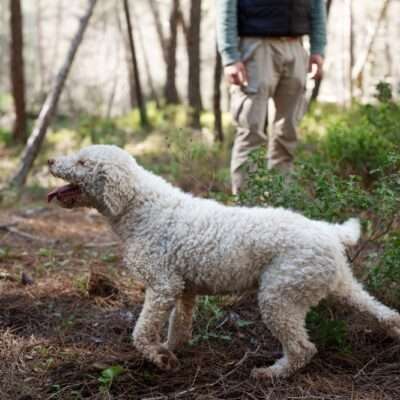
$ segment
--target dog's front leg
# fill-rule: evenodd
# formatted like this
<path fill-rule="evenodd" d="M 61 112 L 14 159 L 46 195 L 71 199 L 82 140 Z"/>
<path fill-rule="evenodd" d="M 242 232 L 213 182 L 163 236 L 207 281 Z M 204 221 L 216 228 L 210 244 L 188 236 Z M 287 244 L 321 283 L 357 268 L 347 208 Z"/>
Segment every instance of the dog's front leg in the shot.
<path fill-rule="evenodd" d="M 160 343 L 160 332 L 173 308 L 175 303 L 175 296 L 163 291 L 158 291 L 148 288 L 146 292 L 145 300 L 143 308 L 134 330 L 133 335 L 133 342 L 138 351 L 146 358 L 155 364 L 160 368 L 164 370 L 170 370 L 178 367 L 178 361 L 175 355 Z"/>

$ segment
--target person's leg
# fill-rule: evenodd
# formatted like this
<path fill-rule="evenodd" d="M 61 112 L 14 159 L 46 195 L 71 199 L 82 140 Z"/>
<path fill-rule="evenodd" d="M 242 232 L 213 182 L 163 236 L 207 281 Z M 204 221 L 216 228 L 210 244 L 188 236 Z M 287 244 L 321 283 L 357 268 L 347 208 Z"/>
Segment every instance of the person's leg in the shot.
<path fill-rule="evenodd" d="M 231 164 L 231 170 L 232 190 L 233 194 L 237 194 L 244 186 L 249 166 L 247 163 L 249 154 L 260 146 L 267 143 L 267 137 L 264 131 L 267 114 L 268 96 L 269 90 L 267 85 L 267 81 L 273 81 L 266 76 L 266 71 L 271 71 L 273 68 L 272 61 L 268 52 L 266 41 L 259 39 L 247 38 L 242 40 L 241 45 L 242 54 L 245 62 L 249 82 L 247 87 L 232 86 L 231 91 L 231 110 L 233 118 L 237 126 L 236 134 L 232 151 Z"/>
<path fill-rule="evenodd" d="M 300 40 L 282 42 L 281 46 L 284 59 L 284 63 L 279 83 L 278 84 L 274 96 L 276 111 L 272 133 L 269 141 L 268 154 L 268 167 L 278 169 L 285 173 L 291 170 L 293 161 L 294 151 L 297 145 L 297 127 L 304 113 L 305 90 L 308 67 L 308 56 Z"/>
<path fill-rule="evenodd" d="M 251 168 L 248 163 L 249 154 L 260 146 L 267 143 L 267 138 L 260 128 L 260 125 L 257 121 L 262 118 L 266 119 L 266 115 L 263 117 L 261 116 L 256 119 L 251 127 L 238 126 L 232 151 L 231 166 L 232 194 L 237 195 L 245 186 L 245 182 L 247 178 L 248 172 Z M 256 98 L 245 100 L 249 102 L 248 107 L 250 111 L 246 111 L 250 114 L 252 109 L 262 107 L 265 111 L 262 113 L 260 109 L 260 114 L 266 114 L 267 107 L 262 99 Z"/>

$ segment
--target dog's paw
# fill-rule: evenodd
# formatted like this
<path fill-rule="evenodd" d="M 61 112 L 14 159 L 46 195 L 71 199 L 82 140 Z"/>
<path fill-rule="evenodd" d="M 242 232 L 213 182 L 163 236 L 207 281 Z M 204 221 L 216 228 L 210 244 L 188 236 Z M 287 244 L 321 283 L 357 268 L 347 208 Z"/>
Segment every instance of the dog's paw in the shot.
<path fill-rule="evenodd" d="M 179 369 L 179 362 L 177 358 L 173 353 L 163 346 L 159 346 L 153 350 L 149 357 L 150 361 L 151 361 L 161 369 L 165 371 L 171 371 Z"/>
<path fill-rule="evenodd" d="M 271 380 L 273 379 L 273 375 L 271 370 L 269 369 L 271 368 L 253 368 L 253 369 L 251 372 L 251 378 L 255 379 L 256 380 Z"/>
<path fill-rule="evenodd" d="M 385 320 L 384 323 L 387 328 L 388 332 L 393 338 L 400 339 L 400 315 L 396 314 L 393 316 Z"/>
<path fill-rule="evenodd" d="M 255 379 L 256 380 L 267 380 L 272 381 L 281 378 L 285 378 L 289 376 L 290 374 L 288 370 L 279 365 L 272 365 L 274 366 L 258 368 L 253 368 L 253 369 L 251 373 L 251 378 Z"/>

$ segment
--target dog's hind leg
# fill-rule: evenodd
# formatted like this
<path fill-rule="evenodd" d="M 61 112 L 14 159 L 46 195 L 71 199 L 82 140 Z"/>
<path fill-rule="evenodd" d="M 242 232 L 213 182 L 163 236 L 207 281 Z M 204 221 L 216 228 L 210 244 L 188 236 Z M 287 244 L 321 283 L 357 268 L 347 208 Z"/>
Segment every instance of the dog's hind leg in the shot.
<path fill-rule="evenodd" d="M 336 288 L 331 294 L 340 302 L 347 304 L 363 313 L 371 316 L 381 324 L 391 336 L 400 339 L 400 314 L 396 311 L 388 307 L 380 302 L 368 293 L 362 286 L 353 276 L 347 264 L 342 270 L 339 281 Z"/>
<path fill-rule="evenodd" d="M 284 355 L 271 366 L 253 369 L 252 376 L 257 379 L 270 379 L 284 377 L 288 376 L 308 363 L 317 351 L 315 345 L 309 340 L 307 332 L 305 328 L 305 317 L 308 310 L 298 307 L 293 304 L 285 304 L 280 307 L 275 306 L 273 309 L 266 309 L 262 308 L 262 317 L 264 322 L 268 327 L 272 334 L 281 342 Z M 276 297 L 273 301 L 280 301 Z"/>
<path fill-rule="evenodd" d="M 191 340 L 192 336 L 192 322 L 193 310 L 196 303 L 196 295 L 185 293 L 177 299 L 174 309 L 170 316 L 168 332 L 168 340 L 166 344 L 167 348 L 172 351 Z"/>
<path fill-rule="evenodd" d="M 307 297 L 301 297 L 301 293 L 305 286 L 297 288 L 289 283 L 284 281 L 277 283 L 275 279 L 271 279 L 266 272 L 265 276 L 261 284 L 258 296 L 259 304 L 263 321 L 267 326 L 271 332 L 281 343 L 283 350 L 283 357 L 275 362 L 272 366 L 252 369 L 252 377 L 259 379 L 270 379 L 284 377 L 288 376 L 308 363 L 317 351 L 316 347 L 309 339 L 305 326 L 305 320 L 307 312 L 311 306 L 318 302 L 319 298 L 311 300 Z"/>
<path fill-rule="evenodd" d="M 317 351 L 316 347 L 309 339 L 305 324 L 305 318 L 310 308 L 318 304 L 320 300 L 328 295 L 330 287 L 335 283 L 336 273 L 336 267 L 334 257 L 329 257 L 324 253 L 322 257 L 305 250 L 303 254 L 297 250 L 294 254 L 286 253 L 282 259 L 277 259 L 267 266 L 260 278 L 258 297 L 259 306 L 263 320 L 274 336 L 281 342 L 283 349 L 283 357 L 275 362 L 271 367 L 253 369 L 252 376 L 256 378 L 272 378 L 287 377 L 308 363 Z"/>

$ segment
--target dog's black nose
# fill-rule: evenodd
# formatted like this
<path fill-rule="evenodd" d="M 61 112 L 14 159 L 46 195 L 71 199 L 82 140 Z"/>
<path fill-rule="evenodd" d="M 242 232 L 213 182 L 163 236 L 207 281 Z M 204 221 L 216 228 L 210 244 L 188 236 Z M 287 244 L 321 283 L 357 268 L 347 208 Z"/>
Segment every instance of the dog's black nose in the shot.
<path fill-rule="evenodd" d="M 55 162 L 55 160 L 53 159 L 48 159 L 47 164 L 48 162 L 48 166 L 52 166 Z"/>

